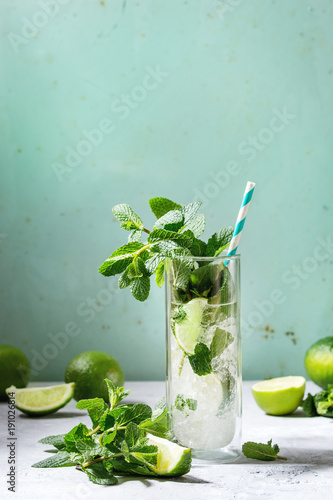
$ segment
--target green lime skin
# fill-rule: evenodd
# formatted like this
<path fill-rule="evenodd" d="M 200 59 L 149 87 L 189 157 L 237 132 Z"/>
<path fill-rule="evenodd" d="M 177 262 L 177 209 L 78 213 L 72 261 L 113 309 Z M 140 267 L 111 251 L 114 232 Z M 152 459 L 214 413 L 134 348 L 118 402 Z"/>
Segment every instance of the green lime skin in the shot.
<path fill-rule="evenodd" d="M 26 355 L 19 349 L 10 345 L 0 345 L 0 400 L 4 400 L 8 399 L 5 389 L 12 385 L 18 388 L 22 388 L 26 387 L 30 379 L 31 367 Z"/>
<path fill-rule="evenodd" d="M 312 381 L 322 388 L 326 390 L 329 384 L 333 384 L 333 335 L 319 340 L 312 345 L 307 351 L 305 357 L 305 368 L 308 375 Z"/>
<path fill-rule="evenodd" d="M 95 398 L 96 397 L 102 398 L 107 402 L 109 402 L 107 387 L 104 378 L 110 379 L 116 386 L 122 386 L 124 383 L 124 373 L 118 361 L 109 354 L 98 351 L 87 351 L 76 356 L 67 366 L 65 374 L 65 383 L 75 382 L 74 397 L 75 400 Z"/>

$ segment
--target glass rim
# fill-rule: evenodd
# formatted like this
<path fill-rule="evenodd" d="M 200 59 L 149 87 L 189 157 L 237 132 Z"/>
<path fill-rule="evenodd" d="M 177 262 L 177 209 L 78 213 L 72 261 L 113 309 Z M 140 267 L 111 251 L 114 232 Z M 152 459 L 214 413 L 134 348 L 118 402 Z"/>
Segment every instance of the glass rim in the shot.
<path fill-rule="evenodd" d="M 166 257 L 166 259 L 171 260 L 186 260 L 205 261 L 216 261 L 229 260 L 233 260 L 235 261 L 240 260 L 241 254 L 230 255 L 228 256 L 226 252 L 225 254 L 222 252 L 223 253 L 217 256 L 204 256 L 182 255 L 176 255 L 173 257 Z"/>

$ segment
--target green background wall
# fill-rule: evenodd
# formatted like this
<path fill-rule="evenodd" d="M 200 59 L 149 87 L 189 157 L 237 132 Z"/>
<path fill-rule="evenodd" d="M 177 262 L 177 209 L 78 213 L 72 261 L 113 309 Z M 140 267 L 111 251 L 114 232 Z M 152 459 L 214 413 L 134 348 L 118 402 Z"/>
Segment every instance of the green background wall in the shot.
<path fill-rule="evenodd" d="M 0 7 L 1 111 L 0 115 L 1 171 L 0 226 L 1 277 L 1 343 L 15 344 L 25 351 L 33 365 L 35 380 L 62 380 L 66 364 L 79 352 L 96 349 L 109 352 L 121 362 L 127 379 L 164 379 L 165 367 L 165 335 L 164 290 L 153 288 L 149 302 L 137 303 L 127 290 L 117 291 L 116 280 L 98 275 L 98 266 L 125 238 L 111 212 L 112 205 L 128 201 L 149 225 L 154 221 L 146 200 L 154 196 L 165 196 L 184 204 L 200 198 L 207 218 L 206 237 L 224 225 L 234 224 L 247 179 L 257 183 L 241 244 L 242 269 L 243 371 L 245 379 L 304 373 L 303 360 L 307 347 L 319 338 L 332 334 L 332 162 L 333 2 L 329 0 L 227 0 L 223 1 L 175 0 L 72 0 L 36 1 L 2 0 Z"/>

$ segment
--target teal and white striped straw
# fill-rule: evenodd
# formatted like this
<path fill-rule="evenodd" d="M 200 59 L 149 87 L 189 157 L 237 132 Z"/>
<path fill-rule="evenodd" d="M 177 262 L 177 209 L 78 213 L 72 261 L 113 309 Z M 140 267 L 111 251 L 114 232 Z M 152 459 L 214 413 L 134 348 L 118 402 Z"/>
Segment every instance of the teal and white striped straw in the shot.
<path fill-rule="evenodd" d="M 242 232 L 247 214 L 250 202 L 252 198 L 255 185 L 255 183 L 248 181 L 245 190 L 240 209 L 238 215 L 233 234 L 231 241 L 229 246 L 227 256 L 236 254 Z M 224 263 L 226 267 L 229 264 L 230 260 L 226 260 Z"/>

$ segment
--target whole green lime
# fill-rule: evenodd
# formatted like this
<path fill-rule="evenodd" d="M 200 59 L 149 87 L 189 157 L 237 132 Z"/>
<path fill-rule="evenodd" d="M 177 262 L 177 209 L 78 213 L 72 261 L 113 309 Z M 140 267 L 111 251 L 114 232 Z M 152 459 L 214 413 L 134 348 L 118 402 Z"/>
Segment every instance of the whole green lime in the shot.
<path fill-rule="evenodd" d="M 107 403 L 109 399 L 107 387 L 104 378 L 110 379 L 116 386 L 122 386 L 124 383 L 124 376 L 123 371 L 118 361 L 113 357 L 106 353 L 98 351 L 88 351 L 80 354 L 71 360 L 66 369 L 65 378 L 65 383 L 75 382 L 74 396 L 74 400 L 87 399 L 98 397 L 103 398 Z"/>
<path fill-rule="evenodd" d="M 5 389 L 12 385 L 18 388 L 22 388 L 26 387 L 30 379 L 30 375 L 31 369 L 30 364 L 25 354 L 19 349 L 10 345 L 0 345 L 0 399 L 7 399 Z"/>
<path fill-rule="evenodd" d="M 328 389 L 328 384 L 333 384 L 333 335 L 319 340 L 312 345 L 307 351 L 305 357 L 305 366 L 307 373 L 311 380 L 324 389 Z"/>

